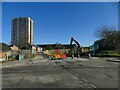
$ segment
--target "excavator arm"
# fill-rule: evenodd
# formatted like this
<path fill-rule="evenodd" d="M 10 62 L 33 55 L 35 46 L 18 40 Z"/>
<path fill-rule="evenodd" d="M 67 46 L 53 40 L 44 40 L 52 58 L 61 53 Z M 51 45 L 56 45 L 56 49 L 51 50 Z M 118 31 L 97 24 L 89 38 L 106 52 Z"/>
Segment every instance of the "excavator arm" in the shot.
<path fill-rule="evenodd" d="M 78 53 L 78 57 L 80 57 L 80 45 L 75 39 L 74 40 L 72 36 L 70 43 L 70 49 L 72 50 L 70 50 L 72 54 L 72 59 L 74 57 L 74 53 L 72 49 L 72 45 L 73 41 L 77 44 L 78 48 L 77 55 Z"/>
<path fill-rule="evenodd" d="M 74 41 L 80 49 L 80 45 L 75 39 L 74 40 L 72 36 L 70 43 L 70 46 L 72 46 L 72 42 Z"/>

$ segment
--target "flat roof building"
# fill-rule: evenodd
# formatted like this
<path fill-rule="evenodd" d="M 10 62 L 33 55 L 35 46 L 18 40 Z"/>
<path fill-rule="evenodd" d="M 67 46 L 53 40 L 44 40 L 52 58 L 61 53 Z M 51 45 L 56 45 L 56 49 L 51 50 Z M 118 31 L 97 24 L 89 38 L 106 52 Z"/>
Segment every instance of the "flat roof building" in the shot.
<path fill-rule="evenodd" d="M 13 18 L 12 21 L 11 36 L 11 44 L 14 45 L 15 45 L 21 48 L 26 45 L 26 43 L 32 44 L 33 42 L 33 20 L 29 17 L 21 17 L 17 18 Z"/>

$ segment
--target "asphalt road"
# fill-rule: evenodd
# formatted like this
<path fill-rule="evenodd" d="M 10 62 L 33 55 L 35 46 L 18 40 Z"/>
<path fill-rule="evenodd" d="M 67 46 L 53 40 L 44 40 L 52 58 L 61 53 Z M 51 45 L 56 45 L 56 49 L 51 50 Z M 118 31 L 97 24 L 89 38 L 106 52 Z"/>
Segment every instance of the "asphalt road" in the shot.
<path fill-rule="evenodd" d="M 75 58 L 73 59 L 69 58 L 65 58 L 67 59 L 57 60 L 40 60 L 40 62 L 33 63 L 29 63 L 29 64 L 23 66 L 3 68 L 2 71 L 2 87 L 5 88 L 94 88 L 118 88 L 118 64 L 120 63 L 114 62 L 110 62 L 105 60 L 99 59 L 95 59 L 81 58 L 79 59 Z M 39 56 L 37 56 L 37 61 L 39 61 Z"/>

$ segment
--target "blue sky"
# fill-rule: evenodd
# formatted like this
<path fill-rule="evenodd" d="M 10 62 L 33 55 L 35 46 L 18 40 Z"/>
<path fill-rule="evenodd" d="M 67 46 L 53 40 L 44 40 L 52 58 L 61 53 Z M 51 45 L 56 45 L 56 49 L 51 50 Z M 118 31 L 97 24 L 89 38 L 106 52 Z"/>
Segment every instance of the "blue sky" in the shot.
<path fill-rule="evenodd" d="M 74 2 L 58 3 L 50 2 L 38 2 L 34 3 L 26 2 L 17 2 L 19 3 L 11 2 L 3 2 L 2 5 L 2 42 L 9 44 L 11 40 L 11 19 L 15 17 L 27 17 L 29 16 L 32 20 L 33 18 L 34 28 L 34 44 L 49 44 L 58 42 L 59 43 L 65 44 L 69 44 L 71 36 L 72 37 L 74 37 L 80 44 L 84 46 L 88 46 L 92 44 L 97 39 L 94 35 L 96 28 L 102 25 L 116 25 L 117 28 L 118 24 L 118 3 L 113 2 L 109 3 L 111 2 L 95 2 L 97 3 L 89 2 L 84 2 L 86 3 L 81 2 L 77 3 L 79 2 L 74 3 Z"/>

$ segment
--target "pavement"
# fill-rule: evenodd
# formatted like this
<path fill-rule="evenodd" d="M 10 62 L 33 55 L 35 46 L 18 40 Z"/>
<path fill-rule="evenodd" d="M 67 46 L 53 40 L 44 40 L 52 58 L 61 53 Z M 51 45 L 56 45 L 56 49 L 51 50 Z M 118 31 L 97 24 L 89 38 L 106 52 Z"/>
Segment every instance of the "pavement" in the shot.
<path fill-rule="evenodd" d="M 1 68 L 14 67 L 22 66 L 29 65 L 34 63 L 46 61 L 48 59 L 45 58 L 41 55 L 37 55 L 37 56 L 33 58 L 20 61 L 10 61 L 2 63 L 2 67 L 0 67 Z"/>
<path fill-rule="evenodd" d="M 0 58 L 0 61 L 4 61 L 6 59 L 4 58 Z"/>
<path fill-rule="evenodd" d="M 37 55 L 37 56 L 33 58 L 20 61 L 10 61 L 2 63 L 2 67 L 0 67 L 0 68 L 13 67 L 25 65 L 29 65 L 34 63 L 41 62 L 48 60 L 49 59 L 45 58 L 41 55 Z M 98 60 L 105 60 L 111 62 L 116 62 L 120 63 L 120 58 L 112 57 L 96 57 L 84 58 L 80 58 L 74 57 L 74 60 L 76 60 L 80 61 L 78 60 L 83 61 L 81 60 L 86 61 L 91 59 Z M 68 59 L 71 59 L 71 57 L 68 57 Z"/>
<path fill-rule="evenodd" d="M 93 59 L 97 59 L 101 60 L 101 59 L 112 62 L 116 62 L 120 63 L 120 58 L 118 57 L 90 57 Z"/>
<path fill-rule="evenodd" d="M 120 63 L 120 60 L 108 60 L 110 59 L 107 60 L 105 61 L 116 62 Z"/>
<path fill-rule="evenodd" d="M 118 77 L 119 63 L 115 62 L 109 62 L 104 58 L 105 59 L 99 58 L 99 59 L 83 58 L 75 58 L 72 60 L 71 61 L 70 57 L 68 61 L 68 57 L 66 60 L 59 62 L 61 61 L 54 61 L 64 69 L 68 70 L 69 71 L 78 77 L 76 78 L 80 78 L 79 77 L 85 81 L 90 83 L 93 87 L 100 88 L 114 88 L 118 87 Z"/>
<path fill-rule="evenodd" d="M 75 60 L 81 60 L 85 61 L 93 59 L 96 60 L 105 60 L 111 62 L 116 62 L 120 63 L 120 58 L 116 57 L 96 57 L 84 58 L 80 58 L 74 57 Z M 72 58 L 70 57 L 69 57 L 67 58 Z"/>
<path fill-rule="evenodd" d="M 46 61 L 42 60 L 42 62 L 40 62 L 32 64 L 19 67 L 15 67 L 3 68 L 2 73 L 3 74 L 2 79 L 2 84 L 3 82 L 2 87 L 5 88 L 14 88 L 12 87 L 17 88 L 69 88 L 67 87 L 72 88 L 85 88 L 83 87 L 89 88 L 93 88 L 93 86 L 92 86 L 88 83 L 83 80 L 78 78 L 73 74 L 72 74 L 68 71 L 64 69 L 61 69 L 60 66 L 53 62 L 54 61 L 49 60 Z M 39 56 L 37 56 L 38 58 L 39 60 Z M 53 60 L 55 61 L 57 60 Z"/>
<path fill-rule="evenodd" d="M 13 61 L 8 63 L 14 64 L 12 65 L 11 66 L 2 68 L 2 87 L 5 88 L 73 88 L 73 90 L 79 88 L 93 88 L 93 90 L 94 90 L 97 88 L 118 88 L 118 72 L 119 66 L 118 68 L 119 63 L 115 62 L 109 62 L 104 59 L 81 58 L 76 58 L 72 59 L 69 57 L 64 59 L 54 60 L 48 60 L 48 59 L 41 56 L 42 55 L 37 55 L 36 57 L 30 60 L 18 61 L 18 63 L 22 63 L 23 61 L 23 66 L 22 64 L 17 66 L 17 63 L 15 66 Z M 6 62 L 5 61 L 4 66 L 10 65 Z"/>

